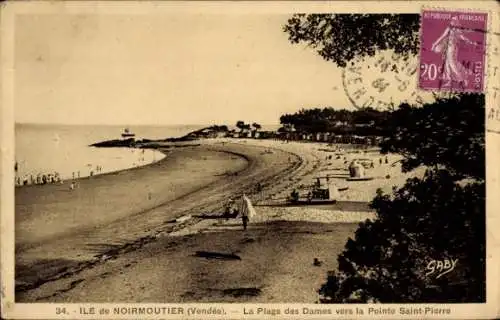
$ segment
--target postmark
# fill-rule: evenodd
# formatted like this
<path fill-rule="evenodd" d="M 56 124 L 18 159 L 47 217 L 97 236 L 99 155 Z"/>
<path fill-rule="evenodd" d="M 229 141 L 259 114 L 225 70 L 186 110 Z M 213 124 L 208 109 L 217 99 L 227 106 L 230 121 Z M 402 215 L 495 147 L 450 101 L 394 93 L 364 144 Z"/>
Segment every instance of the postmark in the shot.
<path fill-rule="evenodd" d="M 418 61 L 415 57 L 403 58 L 402 56 L 390 51 L 385 51 L 374 57 L 367 57 L 362 59 L 358 59 L 344 69 L 342 76 L 344 91 L 352 105 L 357 108 L 371 108 L 379 110 L 391 110 L 403 102 L 411 104 L 423 104 L 426 96 L 417 90 L 416 79 L 418 68 Z"/>
<path fill-rule="evenodd" d="M 420 65 L 419 69 L 418 84 L 419 89 L 435 91 L 474 92 L 479 93 L 485 90 L 486 38 L 488 14 L 481 12 L 468 12 L 424 9 L 421 15 L 421 40 L 419 61 Z"/>

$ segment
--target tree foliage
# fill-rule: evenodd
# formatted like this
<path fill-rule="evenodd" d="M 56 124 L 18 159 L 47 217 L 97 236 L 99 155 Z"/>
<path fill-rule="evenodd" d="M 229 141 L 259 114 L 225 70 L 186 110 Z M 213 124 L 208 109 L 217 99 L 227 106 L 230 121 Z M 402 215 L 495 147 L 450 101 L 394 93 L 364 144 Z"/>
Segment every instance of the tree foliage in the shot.
<path fill-rule="evenodd" d="M 295 14 L 288 21 L 283 30 L 288 34 L 291 43 L 305 43 L 315 49 L 324 59 L 335 62 L 339 67 L 345 67 L 352 59 L 375 55 L 377 51 L 391 49 L 405 57 L 418 52 L 419 44 L 419 15 L 415 14 Z"/>
<path fill-rule="evenodd" d="M 389 113 L 388 111 L 379 111 L 372 108 L 365 108 L 352 111 L 341 109 L 327 108 L 322 108 L 303 109 L 293 114 L 285 114 L 280 117 L 280 124 L 292 126 L 296 131 L 305 133 L 332 132 L 338 134 L 377 135 L 384 135 L 388 132 L 385 128 Z M 356 125 L 366 125 L 361 127 Z"/>
<path fill-rule="evenodd" d="M 236 127 L 240 129 L 240 131 L 249 130 L 250 130 L 251 127 L 250 124 L 247 124 L 243 121 L 239 120 L 238 122 L 237 120 Z"/>
<path fill-rule="evenodd" d="M 361 223 L 353 239 L 349 239 L 342 254 L 338 258 L 339 265 L 338 272 L 329 274 L 326 282 L 319 291 L 325 302 L 485 302 L 485 178 L 484 95 L 465 94 L 457 97 L 442 99 L 421 108 L 413 108 L 404 104 L 389 117 L 391 135 L 382 144 L 384 152 L 397 152 L 403 154 L 403 169 L 410 170 L 422 165 L 430 166 L 423 179 L 410 179 L 401 189 L 395 189 L 392 197 L 380 192 L 370 204 L 376 212 L 378 220 Z M 441 278 L 426 275 L 426 265 L 432 260 L 458 259 L 458 268 L 449 275 Z"/>
<path fill-rule="evenodd" d="M 318 292 L 323 296 L 322 302 L 380 302 L 384 303 L 409 302 L 479 302 L 485 300 L 485 183 L 480 181 L 460 187 L 447 170 L 429 170 L 423 179 L 410 179 L 403 188 L 395 191 L 392 197 L 381 193 L 372 201 L 372 207 L 378 212 L 378 220 L 361 223 L 353 239 L 349 239 L 342 254 L 338 258 L 339 272 L 329 274 L 327 281 Z M 457 259 L 457 268 L 443 277 L 437 278 L 437 274 L 427 275 L 427 265 L 432 259 L 441 260 L 446 258 Z"/>
<path fill-rule="evenodd" d="M 252 126 L 255 130 L 259 130 L 263 127 L 258 123 L 254 122 L 252 125 Z"/>
<path fill-rule="evenodd" d="M 379 192 L 371 204 L 379 218 L 361 223 L 353 238 L 347 241 L 344 252 L 338 257 L 338 271 L 329 273 L 326 282 L 319 291 L 324 302 L 485 302 L 485 183 L 484 96 L 477 94 L 459 94 L 446 97 L 441 96 L 434 102 L 418 108 L 403 104 L 387 118 L 388 137 L 382 144 L 382 151 L 403 154 L 403 170 L 408 171 L 422 165 L 428 166 L 425 176 L 408 180 L 402 188 L 394 189 L 392 196 Z M 415 55 L 419 48 L 419 16 L 414 14 L 391 15 L 383 14 L 296 14 L 290 18 L 284 28 L 292 44 L 304 43 L 315 49 L 325 60 L 334 62 L 338 67 L 344 67 L 358 59 L 374 55 L 381 50 L 391 49 L 403 56 Z M 458 259 L 457 266 L 453 272 L 439 278 L 426 274 L 426 266 L 433 259 L 447 259 Z M 321 126 L 326 120 L 319 115 L 314 121 Z M 286 114 L 283 119 L 285 123 L 291 122 Z"/>
<path fill-rule="evenodd" d="M 245 124 L 245 122 L 240 120 L 238 122 L 237 120 L 236 126 L 237 128 L 242 129 L 244 128 Z"/>
<path fill-rule="evenodd" d="M 480 179 L 484 179 L 485 171 L 485 149 L 484 124 L 485 102 L 484 95 L 474 94 L 464 94 L 457 97 L 447 98 L 440 98 L 435 102 L 416 109 L 407 104 L 403 104 L 391 114 L 387 123 L 390 134 L 386 140 L 381 143 L 382 152 L 400 153 L 405 157 L 402 163 L 404 171 L 409 171 L 421 165 L 432 166 L 444 166 L 458 179 L 469 177 Z"/>

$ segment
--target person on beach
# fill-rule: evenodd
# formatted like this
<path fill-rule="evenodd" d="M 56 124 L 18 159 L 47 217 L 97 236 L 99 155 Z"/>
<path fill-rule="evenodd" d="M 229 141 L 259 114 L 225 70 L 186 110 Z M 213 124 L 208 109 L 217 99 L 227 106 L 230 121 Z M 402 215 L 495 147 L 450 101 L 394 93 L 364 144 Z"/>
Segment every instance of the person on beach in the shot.
<path fill-rule="evenodd" d="M 226 218 L 227 221 L 232 215 L 233 213 L 234 200 L 230 198 L 226 204 L 225 207 L 223 216 Z"/>
<path fill-rule="evenodd" d="M 243 229 L 246 230 L 250 217 L 253 217 L 255 214 L 255 210 L 252 205 L 249 198 L 244 194 L 242 195 L 241 204 L 241 209 L 239 210 L 241 214 L 242 219 Z"/>
<path fill-rule="evenodd" d="M 242 220 L 243 228 L 246 232 L 247 226 L 249 219 L 248 215 L 246 213 L 242 213 Z"/>
<path fill-rule="evenodd" d="M 256 190 L 257 188 L 257 192 L 261 192 L 262 190 L 262 185 L 259 183 L 257 183 Z"/>
<path fill-rule="evenodd" d="M 71 189 L 69 190 L 74 190 L 75 188 L 75 183 L 76 182 L 72 181 L 69 188 Z"/>

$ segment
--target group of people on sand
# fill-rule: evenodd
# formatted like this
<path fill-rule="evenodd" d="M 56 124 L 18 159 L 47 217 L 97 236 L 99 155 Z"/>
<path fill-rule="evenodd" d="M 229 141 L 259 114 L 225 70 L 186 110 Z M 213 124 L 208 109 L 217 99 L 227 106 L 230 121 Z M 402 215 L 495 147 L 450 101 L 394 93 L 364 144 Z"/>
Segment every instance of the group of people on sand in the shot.
<path fill-rule="evenodd" d="M 18 186 L 27 185 L 43 185 L 48 184 L 63 183 L 63 180 L 58 172 L 53 172 L 55 173 L 42 174 L 40 173 L 35 176 L 33 175 L 27 175 L 23 177 L 16 176 L 15 180 L 15 184 Z"/>
<path fill-rule="evenodd" d="M 22 176 L 17 175 L 17 169 L 18 167 L 16 162 L 15 168 L 16 176 L 14 182 L 16 186 L 35 185 L 57 184 L 61 184 L 65 183 L 58 171 L 51 173 L 40 173 L 36 174 L 36 176 L 32 174 L 28 175 Z M 90 169 L 89 175 L 92 176 L 97 173 L 102 173 L 103 167 L 99 165 L 95 167 L 95 171 Z M 81 176 L 80 170 L 72 173 L 72 180 L 79 179 Z M 72 181 L 73 189 L 76 187 L 76 183 Z"/>
<path fill-rule="evenodd" d="M 64 184 L 64 180 L 63 180 L 58 172 L 51 174 L 38 174 L 36 177 L 32 175 L 23 177 L 24 178 L 18 177 L 15 178 L 15 183 L 17 186 L 30 185 L 34 185 L 57 184 Z M 68 189 L 73 190 L 79 186 L 78 182 L 72 181 Z"/>

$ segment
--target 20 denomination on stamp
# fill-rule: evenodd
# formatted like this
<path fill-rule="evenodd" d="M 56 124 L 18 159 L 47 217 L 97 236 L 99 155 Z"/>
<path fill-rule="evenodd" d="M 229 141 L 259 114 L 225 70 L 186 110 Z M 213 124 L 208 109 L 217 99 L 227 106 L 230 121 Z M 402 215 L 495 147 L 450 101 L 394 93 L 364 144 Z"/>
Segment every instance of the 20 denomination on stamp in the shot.
<path fill-rule="evenodd" d="M 421 35 L 420 58 L 419 79 L 418 84 L 420 89 L 434 91 L 483 92 L 484 88 L 486 49 L 487 13 L 434 10 L 423 10 L 421 17 Z"/>

